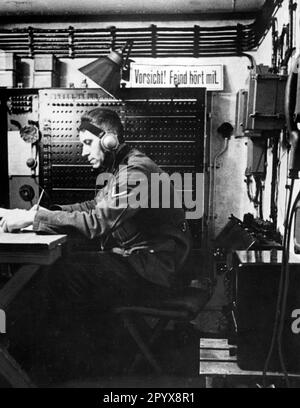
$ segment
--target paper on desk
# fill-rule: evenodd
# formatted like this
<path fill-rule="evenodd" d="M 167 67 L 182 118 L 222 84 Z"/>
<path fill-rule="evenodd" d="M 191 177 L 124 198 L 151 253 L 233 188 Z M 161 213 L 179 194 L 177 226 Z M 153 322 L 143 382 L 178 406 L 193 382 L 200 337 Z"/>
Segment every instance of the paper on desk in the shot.
<path fill-rule="evenodd" d="M 31 231 L 32 233 L 33 229 L 33 225 L 31 225 L 27 227 L 21 229 L 21 232 Z"/>

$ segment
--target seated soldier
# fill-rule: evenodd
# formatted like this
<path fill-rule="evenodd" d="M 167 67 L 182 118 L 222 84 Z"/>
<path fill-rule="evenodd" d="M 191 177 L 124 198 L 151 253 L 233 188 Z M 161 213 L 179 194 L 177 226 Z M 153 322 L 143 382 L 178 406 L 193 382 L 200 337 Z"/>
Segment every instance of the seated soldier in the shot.
<path fill-rule="evenodd" d="M 29 210 L 15 210 L 0 209 L 0 226 L 4 232 L 11 232 L 31 225 L 36 233 L 65 234 L 71 237 L 81 235 L 91 239 L 99 239 L 99 250 L 94 252 L 71 253 L 50 267 L 47 276 L 47 289 L 53 313 L 60 320 L 62 331 L 64 326 L 69 327 L 71 319 L 93 320 L 91 310 L 98 311 L 95 319 L 99 319 L 99 311 L 107 312 L 115 305 L 134 304 L 168 294 L 176 281 L 176 275 L 190 249 L 190 234 L 183 209 L 175 205 L 176 201 L 173 186 L 169 182 L 170 197 L 168 208 L 162 204 L 162 197 L 156 197 L 157 191 L 152 191 L 151 177 L 164 173 L 149 157 L 135 149 L 130 148 L 123 140 L 123 127 L 118 115 L 112 110 L 97 108 L 82 116 L 79 131 L 79 137 L 82 144 L 82 155 L 86 157 L 94 169 L 99 170 L 98 185 L 100 180 L 102 186 L 93 200 L 75 204 L 57 206 L 51 210 L 36 206 Z"/>

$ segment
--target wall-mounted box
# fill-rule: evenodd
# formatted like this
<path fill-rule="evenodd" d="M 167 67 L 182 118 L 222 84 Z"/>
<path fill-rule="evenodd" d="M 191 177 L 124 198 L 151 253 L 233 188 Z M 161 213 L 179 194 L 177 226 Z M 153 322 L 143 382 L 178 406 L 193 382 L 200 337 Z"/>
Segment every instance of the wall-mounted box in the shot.
<path fill-rule="evenodd" d="M 20 58 L 15 54 L 11 52 L 5 52 L 0 50 L 0 86 L 5 87 L 16 87 L 20 71 Z"/>
<path fill-rule="evenodd" d="M 16 72 L 13 70 L 8 71 L 2 70 L 0 72 L 0 86 L 2 87 L 6 87 L 10 88 L 12 87 L 16 87 Z"/>
<path fill-rule="evenodd" d="M 266 139 L 259 137 L 254 138 L 248 138 L 247 145 L 247 167 L 245 173 L 246 176 L 253 175 L 261 175 L 265 173 L 266 157 Z"/>
<path fill-rule="evenodd" d="M 44 88 L 59 87 L 59 75 L 55 73 L 52 71 L 36 71 L 38 72 L 34 72 L 33 79 L 33 87 L 36 88 Z"/>
<path fill-rule="evenodd" d="M 17 64 L 19 60 L 15 54 L 11 52 L 8 52 L 0 51 L 0 68 L 1 72 L 3 70 L 8 71 L 17 70 Z"/>
<path fill-rule="evenodd" d="M 285 124 L 284 107 L 284 99 L 287 76 L 283 75 L 275 74 L 269 71 L 269 66 L 259 65 L 250 73 L 249 89 L 247 109 L 246 134 L 248 131 L 265 130 L 279 130 L 283 128 Z"/>
<path fill-rule="evenodd" d="M 59 61 L 56 57 L 55 55 L 51 54 L 36 54 L 34 57 L 34 71 L 52 71 L 58 73 L 59 69 Z"/>

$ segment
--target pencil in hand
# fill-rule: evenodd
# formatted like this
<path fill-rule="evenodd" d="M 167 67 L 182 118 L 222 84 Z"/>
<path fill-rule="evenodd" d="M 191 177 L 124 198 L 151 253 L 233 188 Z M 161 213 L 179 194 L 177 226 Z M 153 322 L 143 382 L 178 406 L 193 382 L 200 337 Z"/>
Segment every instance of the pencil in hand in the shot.
<path fill-rule="evenodd" d="M 37 212 L 39 209 L 40 203 L 44 193 L 44 189 L 43 188 L 37 203 L 36 206 L 36 207 Z"/>

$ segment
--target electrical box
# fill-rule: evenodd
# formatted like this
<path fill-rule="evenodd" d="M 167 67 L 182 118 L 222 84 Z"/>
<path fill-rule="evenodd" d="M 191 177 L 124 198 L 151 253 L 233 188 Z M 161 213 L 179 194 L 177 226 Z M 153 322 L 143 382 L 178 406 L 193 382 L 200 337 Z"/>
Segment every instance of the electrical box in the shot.
<path fill-rule="evenodd" d="M 22 89 L 13 89 L 5 91 L 6 97 L 7 145 L 8 174 L 9 180 L 9 204 L 10 208 L 21 208 L 30 209 L 32 205 L 36 203 L 39 196 L 39 162 L 38 147 L 24 141 L 21 136 L 20 129 L 26 127 L 38 124 L 39 107 L 39 103 L 37 91 Z M 26 161 L 31 158 L 36 160 L 36 167 L 33 172 L 28 166 Z"/>
<path fill-rule="evenodd" d="M 59 75 L 52 71 L 34 71 L 33 82 L 34 89 L 35 88 L 50 88 L 59 86 Z"/>
<path fill-rule="evenodd" d="M 251 133 L 251 131 L 278 130 L 282 129 L 285 123 L 284 108 L 284 101 L 287 76 L 283 75 L 275 74 L 270 71 L 268 66 L 258 65 L 250 72 L 246 123 L 245 133 Z"/>
<path fill-rule="evenodd" d="M 11 71 L 13 70 L 14 72 L 17 68 L 17 58 L 15 54 L 11 52 L 2 52 L 4 51 L 0 52 L 0 70 Z"/>
<path fill-rule="evenodd" d="M 18 81 L 20 64 L 20 60 L 14 53 L 10 52 L 6 52 L 0 51 L 0 86 L 11 88 L 16 86 Z"/>
<path fill-rule="evenodd" d="M 59 61 L 56 57 L 56 56 L 52 54 L 48 55 L 42 54 L 36 54 L 34 57 L 34 71 L 52 71 L 57 72 L 59 69 Z"/>
<path fill-rule="evenodd" d="M 282 250 L 273 250 L 264 251 L 235 251 L 233 259 L 233 269 L 235 278 L 234 293 L 236 309 L 235 314 L 237 326 L 237 363 L 241 369 L 259 371 L 263 370 L 271 344 L 274 326 L 274 318 L 276 314 L 278 290 L 280 280 L 282 259 Z M 300 352 L 299 321 L 300 311 L 299 307 L 300 269 L 300 263 L 290 263 L 289 283 L 282 335 L 282 351 L 287 371 L 296 373 L 300 373 Z M 278 356 L 278 342 L 275 341 L 274 347 L 269 366 L 269 371 L 282 371 Z"/>
<path fill-rule="evenodd" d="M 249 138 L 247 144 L 247 165 L 245 174 L 246 176 L 253 175 L 262 175 L 265 173 L 266 147 L 266 139 L 258 137 L 254 138 Z"/>
<path fill-rule="evenodd" d="M 59 86 L 60 72 L 60 64 L 59 60 L 56 56 L 52 54 L 48 55 L 42 54 L 36 54 L 34 58 L 34 67 L 33 86 L 36 88 L 46 88 L 57 87 Z"/>

